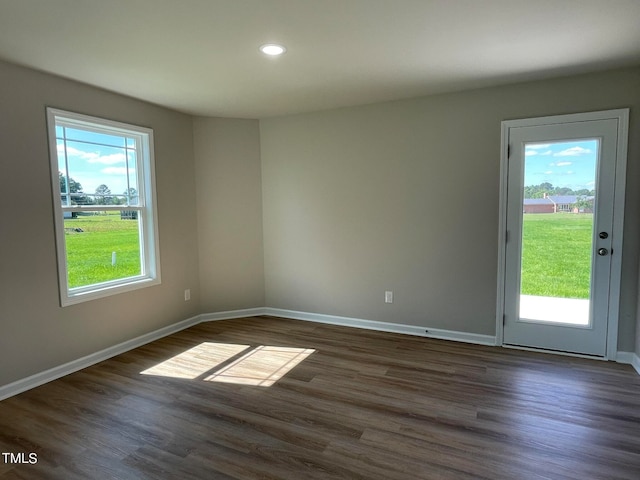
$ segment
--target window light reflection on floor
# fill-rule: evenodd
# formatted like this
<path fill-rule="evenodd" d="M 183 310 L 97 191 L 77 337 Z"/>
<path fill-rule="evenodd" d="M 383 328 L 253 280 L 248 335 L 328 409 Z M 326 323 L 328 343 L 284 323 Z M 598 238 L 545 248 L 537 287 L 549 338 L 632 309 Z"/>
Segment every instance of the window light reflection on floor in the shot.
<path fill-rule="evenodd" d="M 267 346 L 260 346 L 249 352 L 229 365 L 222 368 L 205 379 L 207 381 L 230 383 L 259 386 L 271 386 L 316 350 L 309 349 Z"/>
<path fill-rule="evenodd" d="M 167 360 L 141 372 L 141 374 L 184 379 L 195 379 L 202 378 L 206 381 L 266 387 L 271 386 L 314 352 L 314 349 L 270 346 L 257 346 L 235 360 L 233 359 L 252 347 L 248 345 L 204 342 Z M 228 365 L 220 366 L 228 361 L 232 361 Z"/>
<path fill-rule="evenodd" d="M 248 345 L 204 342 L 196 346 L 148 369 L 140 373 L 146 375 L 162 376 L 174 378 L 195 379 L 242 352 L 251 347 Z"/>

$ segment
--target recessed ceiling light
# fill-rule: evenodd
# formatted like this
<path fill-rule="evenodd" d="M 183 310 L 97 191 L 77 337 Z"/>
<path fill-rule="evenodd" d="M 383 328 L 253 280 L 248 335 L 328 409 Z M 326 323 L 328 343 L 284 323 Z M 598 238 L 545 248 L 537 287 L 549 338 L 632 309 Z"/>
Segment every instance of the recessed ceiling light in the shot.
<path fill-rule="evenodd" d="M 282 45 L 270 43 L 271 44 L 265 44 L 260 46 L 260 51 L 267 55 L 272 56 L 278 56 L 283 54 L 286 52 L 286 48 Z"/>

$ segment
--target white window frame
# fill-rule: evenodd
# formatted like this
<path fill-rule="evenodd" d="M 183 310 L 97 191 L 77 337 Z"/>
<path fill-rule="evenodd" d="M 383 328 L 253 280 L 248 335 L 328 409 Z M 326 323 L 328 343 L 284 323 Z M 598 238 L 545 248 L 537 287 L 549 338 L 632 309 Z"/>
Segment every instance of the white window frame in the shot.
<path fill-rule="evenodd" d="M 48 107 L 46 111 L 49 142 L 52 186 L 60 298 L 61 306 L 66 306 L 152 286 L 161 284 L 159 246 L 157 220 L 157 207 L 155 191 L 155 178 L 153 129 L 52 108 Z M 132 205 L 71 205 L 69 196 L 67 196 L 67 205 L 63 206 L 62 196 L 60 190 L 59 169 L 56 134 L 56 125 L 61 125 L 115 135 L 125 135 L 136 139 L 137 160 L 136 171 L 138 183 L 138 201 Z M 139 231 L 141 257 L 141 274 L 135 276 L 79 287 L 69 288 L 68 283 L 64 217 L 65 212 L 120 211 L 126 209 L 138 212 Z"/>

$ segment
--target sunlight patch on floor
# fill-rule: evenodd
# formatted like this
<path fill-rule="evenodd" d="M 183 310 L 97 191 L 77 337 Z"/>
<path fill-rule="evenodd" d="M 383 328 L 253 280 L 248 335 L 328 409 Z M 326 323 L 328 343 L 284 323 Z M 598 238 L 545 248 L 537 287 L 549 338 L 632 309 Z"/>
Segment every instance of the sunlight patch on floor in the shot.
<path fill-rule="evenodd" d="M 251 349 L 250 345 L 204 342 L 152 367 L 141 372 L 141 374 L 182 379 L 202 379 L 206 381 L 267 387 L 272 385 L 315 351 L 314 349 L 270 346 L 260 346 Z M 251 350 L 235 360 L 233 359 L 249 349 Z"/>
<path fill-rule="evenodd" d="M 174 378 L 195 379 L 242 352 L 251 347 L 248 345 L 204 342 L 184 352 L 141 372 L 140 374 L 170 377 Z"/>
<path fill-rule="evenodd" d="M 230 383 L 267 387 L 272 385 L 315 351 L 314 349 L 291 348 L 286 347 L 260 346 L 251 351 L 229 365 L 221 369 L 205 379 L 207 381 Z"/>

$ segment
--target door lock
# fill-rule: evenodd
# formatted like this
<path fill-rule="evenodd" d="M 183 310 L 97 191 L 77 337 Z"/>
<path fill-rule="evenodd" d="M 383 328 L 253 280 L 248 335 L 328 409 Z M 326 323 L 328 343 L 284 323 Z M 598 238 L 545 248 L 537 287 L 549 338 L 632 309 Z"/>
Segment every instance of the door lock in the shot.
<path fill-rule="evenodd" d="M 600 239 L 604 239 L 608 238 L 608 233 L 603 231 L 599 233 L 599 237 Z"/>

